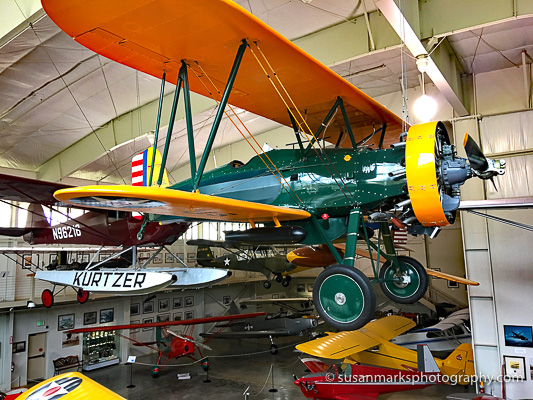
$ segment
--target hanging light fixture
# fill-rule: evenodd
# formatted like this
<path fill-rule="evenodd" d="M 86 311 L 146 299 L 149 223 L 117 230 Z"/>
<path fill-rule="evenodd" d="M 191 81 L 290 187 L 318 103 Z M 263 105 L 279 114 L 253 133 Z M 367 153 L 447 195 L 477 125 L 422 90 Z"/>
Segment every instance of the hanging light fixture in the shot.
<path fill-rule="evenodd" d="M 423 122 L 427 122 L 432 120 L 435 115 L 437 111 L 437 103 L 434 98 L 430 96 L 425 94 L 424 76 L 429 64 L 427 54 L 424 54 L 417 57 L 416 65 L 418 69 L 421 74 L 422 80 L 421 79 L 422 95 L 413 103 L 413 110 L 418 119 Z"/>

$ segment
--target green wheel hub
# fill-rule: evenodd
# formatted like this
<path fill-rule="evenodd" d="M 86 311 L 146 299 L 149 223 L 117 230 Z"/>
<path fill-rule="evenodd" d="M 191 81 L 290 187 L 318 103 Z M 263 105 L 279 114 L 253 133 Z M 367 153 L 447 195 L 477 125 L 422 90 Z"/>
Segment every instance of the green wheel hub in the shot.
<path fill-rule="evenodd" d="M 384 284 L 390 292 L 399 298 L 407 298 L 412 296 L 419 290 L 421 282 L 421 278 L 417 270 L 409 264 L 398 260 L 400 267 L 398 270 L 392 265 L 386 269 L 384 276 Z"/>
<path fill-rule="evenodd" d="M 335 274 L 326 278 L 320 287 L 319 296 L 320 303 L 325 313 L 332 319 L 338 322 L 345 323 L 349 323 L 359 318 L 363 311 L 365 303 L 364 295 L 362 289 L 355 280 L 348 276 L 340 274 Z"/>

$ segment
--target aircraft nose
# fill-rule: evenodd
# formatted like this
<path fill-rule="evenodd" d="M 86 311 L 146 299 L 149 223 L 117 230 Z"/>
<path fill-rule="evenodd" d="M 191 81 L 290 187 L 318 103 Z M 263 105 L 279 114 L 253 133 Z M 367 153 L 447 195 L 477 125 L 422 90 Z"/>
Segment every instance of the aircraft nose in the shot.
<path fill-rule="evenodd" d="M 292 251 L 288 253 L 286 257 L 287 259 L 290 263 L 294 263 L 293 261 L 304 257 L 302 257 L 298 255 L 293 251 Z"/>

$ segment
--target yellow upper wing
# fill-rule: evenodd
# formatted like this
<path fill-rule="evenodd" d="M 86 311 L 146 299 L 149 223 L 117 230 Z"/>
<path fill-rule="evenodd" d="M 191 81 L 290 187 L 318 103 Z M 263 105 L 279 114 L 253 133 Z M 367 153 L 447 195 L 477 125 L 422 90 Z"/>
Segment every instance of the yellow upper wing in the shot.
<path fill-rule="evenodd" d="M 55 198 L 62 202 L 94 208 L 109 209 L 119 209 L 124 211 L 141 212 L 184 217 L 199 220 L 206 220 L 240 222 L 261 222 L 303 219 L 307 218 L 311 215 L 307 211 L 226 198 L 157 187 L 147 187 L 122 185 L 114 186 L 91 186 L 62 189 L 54 193 Z"/>
<path fill-rule="evenodd" d="M 78 400 L 91 399 L 108 400 L 125 399 L 103 386 L 81 374 L 76 372 L 70 372 L 50 378 L 29 389 L 16 399 L 22 400 L 29 399 L 52 398 L 65 400 L 74 399 Z"/>
<path fill-rule="evenodd" d="M 370 322 L 361 329 L 354 331 L 346 331 L 330 335 L 323 338 L 313 340 L 296 346 L 297 349 L 306 353 L 320 357 L 334 359 L 345 358 L 385 342 L 407 331 L 416 325 L 412 320 L 398 316 L 389 316 L 384 318 Z"/>
<path fill-rule="evenodd" d="M 329 336 L 313 340 L 297 345 L 296 349 L 308 354 L 324 358 L 336 359 L 345 358 L 355 353 L 357 353 L 380 344 L 380 342 L 373 338 L 359 331 L 345 331 L 340 333 L 330 334 Z"/>
<path fill-rule="evenodd" d="M 373 132 L 373 124 L 378 127 L 385 122 L 388 126 L 385 144 L 395 142 L 402 128 L 402 119 L 313 58 L 232 0 L 42 0 L 44 9 L 56 24 L 79 43 L 108 58 L 159 78 L 166 72 L 168 81 L 176 83 L 181 60 L 186 60 L 192 70 L 189 80 L 191 91 L 210 97 L 208 90 L 218 96 L 217 91 L 222 91 L 226 82 L 238 47 L 243 39 L 247 39 L 254 52 L 247 50 L 242 61 L 229 102 L 234 105 L 288 126 L 291 124 L 287 108 L 277 94 L 255 56 L 268 68 L 262 52 L 276 72 L 271 78 L 279 78 L 301 112 L 305 114 L 305 119 L 315 133 L 338 96 L 342 97 L 357 141 Z M 340 111 L 330 122 L 326 140 L 335 144 L 344 125 Z M 343 135 L 340 147 L 352 147 L 347 135 Z M 368 143 L 377 143 L 377 137 Z"/>

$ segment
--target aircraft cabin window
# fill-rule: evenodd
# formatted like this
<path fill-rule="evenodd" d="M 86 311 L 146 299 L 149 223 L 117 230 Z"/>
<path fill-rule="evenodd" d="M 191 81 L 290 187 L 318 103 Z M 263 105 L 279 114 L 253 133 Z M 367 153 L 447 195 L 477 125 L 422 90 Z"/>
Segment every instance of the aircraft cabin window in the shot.
<path fill-rule="evenodd" d="M 233 168 L 239 168 L 245 165 L 244 164 L 244 163 L 238 160 L 234 160 L 230 162 L 230 166 Z"/>

